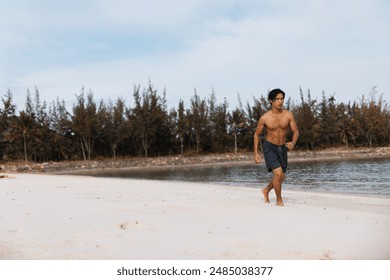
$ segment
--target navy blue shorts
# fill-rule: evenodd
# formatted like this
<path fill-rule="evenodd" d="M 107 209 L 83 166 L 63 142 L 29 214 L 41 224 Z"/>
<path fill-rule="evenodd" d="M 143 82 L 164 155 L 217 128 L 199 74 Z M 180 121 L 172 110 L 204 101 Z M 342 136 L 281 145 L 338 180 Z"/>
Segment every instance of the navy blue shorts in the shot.
<path fill-rule="evenodd" d="M 264 160 L 265 160 L 266 167 L 269 172 L 272 172 L 272 170 L 277 168 L 282 167 L 283 172 L 286 173 L 287 169 L 287 150 L 288 150 L 286 146 L 281 146 L 275 145 L 267 141 L 265 141 L 263 145 Z"/>

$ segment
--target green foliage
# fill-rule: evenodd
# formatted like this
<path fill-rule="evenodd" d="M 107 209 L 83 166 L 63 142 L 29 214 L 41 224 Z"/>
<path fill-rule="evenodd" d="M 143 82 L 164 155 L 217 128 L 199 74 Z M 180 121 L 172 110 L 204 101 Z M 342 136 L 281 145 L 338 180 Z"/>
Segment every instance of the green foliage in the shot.
<path fill-rule="evenodd" d="M 71 113 L 68 112 L 64 101 L 55 100 L 48 107 L 46 101 L 41 101 L 37 87 L 33 96 L 27 90 L 25 109 L 17 112 L 10 90 L 3 96 L 0 108 L 0 156 L 3 161 L 20 160 L 42 162 L 81 159 L 87 160 L 98 158 L 125 156 L 159 156 L 175 154 L 188 155 L 211 152 L 218 153 L 237 151 L 253 151 L 253 134 L 259 118 L 270 108 L 268 100 L 262 95 L 243 106 L 238 95 L 239 106 L 230 111 L 226 99 L 219 104 L 213 89 L 207 99 L 200 97 L 195 90 L 187 109 L 183 100 L 179 101 L 178 108 L 167 109 L 165 89 L 160 96 L 150 81 L 146 88 L 141 90 L 141 86 L 135 86 L 133 92 L 134 106 L 126 106 L 126 100 L 121 98 L 107 104 L 101 99 L 98 106 L 90 89 L 86 94 L 83 87 L 72 107 Z M 374 87 L 367 97 L 363 95 L 359 100 L 352 103 L 337 103 L 335 94 L 328 96 L 323 92 L 321 102 L 312 99 L 310 91 L 305 94 L 300 88 L 300 102 L 294 102 L 288 99 L 284 106 L 293 112 L 296 118 L 300 136 L 297 149 L 313 149 L 331 147 L 364 147 L 386 146 L 390 144 L 390 111 L 387 103 Z"/>
<path fill-rule="evenodd" d="M 292 111 L 294 113 L 300 134 L 299 141 L 299 145 L 308 149 L 312 149 L 320 143 L 321 143 L 323 135 L 321 135 L 320 130 L 320 124 L 317 111 L 317 101 L 311 99 L 310 91 L 308 91 L 306 100 L 304 96 L 302 89 L 300 89 L 301 103 L 297 106 L 293 106 Z"/>
<path fill-rule="evenodd" d="M 129 117 L 132 124 L 132 136 L 136 141 L 139 151 L 142 151 L 146 158 L 149 154 L 154 155 L 166 154 L 169 150 L 169 146 L 171 145 L 171 132 L 168 113 L 166 107 L 165 93 L 162 97 L 157 95 L 157 89 L 156 91 L 150 82 L 149 83 L 148 88 L 143 91 L 142 96 L 140 94 L 140 87 L 135 87 L 134 91 L 135 107 L 132 109 Z"/>

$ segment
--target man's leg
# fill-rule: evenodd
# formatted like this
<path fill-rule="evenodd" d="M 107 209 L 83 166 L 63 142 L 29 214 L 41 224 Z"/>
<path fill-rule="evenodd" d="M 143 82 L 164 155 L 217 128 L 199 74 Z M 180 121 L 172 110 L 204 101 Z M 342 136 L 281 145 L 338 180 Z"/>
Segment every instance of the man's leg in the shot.
<path fill-rule="evenodd" d="M 273 175 L 272 184 L 275 191 L 277 201 L 276 205 L 280 206 L 284 206 L 281 194 L 282 184 L 283 181 L 285 176 L 281 167 L 274 169 L 273 170 Z"/>
<path fill-rule="evenodd" d="M 264 199 L 265 203 L 270 203 L 269 197 L 269 193 L 273 188 L 273 181 L 271 181 L 268 185 L 268 186 L 262 189 L 262 192 L 264 196 Z"/>

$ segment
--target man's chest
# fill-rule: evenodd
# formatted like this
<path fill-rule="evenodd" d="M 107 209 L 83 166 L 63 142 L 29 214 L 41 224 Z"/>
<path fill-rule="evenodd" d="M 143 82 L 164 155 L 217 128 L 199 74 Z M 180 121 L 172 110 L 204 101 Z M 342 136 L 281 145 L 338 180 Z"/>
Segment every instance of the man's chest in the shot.
<path fill-rule="evenodd" d="M 286 130 L 289 124 L 289 119 L 284 116 L 273 116 L 266 119 L 265 125 L 268 129 L 273 130 L 277 130 L 279 129 Z"/>

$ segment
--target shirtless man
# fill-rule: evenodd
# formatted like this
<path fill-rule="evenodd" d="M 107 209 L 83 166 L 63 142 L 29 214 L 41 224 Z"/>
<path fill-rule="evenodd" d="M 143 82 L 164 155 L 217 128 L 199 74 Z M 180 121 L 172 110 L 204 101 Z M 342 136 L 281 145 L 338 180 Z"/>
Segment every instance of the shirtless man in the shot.
<path fill-rule="evenodd" d="M 254 155 L 255 161 L 258 165 L 261 161 L 260 155 L 258 153 L 258 148 L 260 140 L 260 135 L 266 127 L 266 139 L 263 145 L 264 161 L 269 172 L 273 172 L 273 177 L 270 183 L 262 191 L 264 197 L 265 203 L 270 203 L 269 196 L 269 192 L 273 189 L 275 190 L 277 202 L 276 205 L 280 206 L 284 206 L 281 194 L 282 184 L 284 180 L 287 167 L 287 150 L 292 150 L 294 148 L 299 136 L 297 125 L 293 114 L 287 110 L 283 109 L 285 94 L 281 89 L 273 89 L 269 94 L 268 99 L 272 106 L 271 110 L 260 117 L 254 136 Z M 288 126 L 293 133 L 292 142 L 286 142 L 286 137 Z"/>

